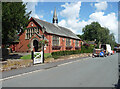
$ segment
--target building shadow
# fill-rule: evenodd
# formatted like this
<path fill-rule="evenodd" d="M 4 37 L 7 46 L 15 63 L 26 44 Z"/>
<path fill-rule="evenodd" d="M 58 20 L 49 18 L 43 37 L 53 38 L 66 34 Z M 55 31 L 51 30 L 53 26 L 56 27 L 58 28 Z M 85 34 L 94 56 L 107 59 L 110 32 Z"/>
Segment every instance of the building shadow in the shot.
<path fill-rule="evenodd" d="M 10 54 L 2 57 L 2 61 L 7 61 L 9 59 L 14 60 L 15 59 L 19 59 L 23 56 L 22 55 L 16 54 Z"/>

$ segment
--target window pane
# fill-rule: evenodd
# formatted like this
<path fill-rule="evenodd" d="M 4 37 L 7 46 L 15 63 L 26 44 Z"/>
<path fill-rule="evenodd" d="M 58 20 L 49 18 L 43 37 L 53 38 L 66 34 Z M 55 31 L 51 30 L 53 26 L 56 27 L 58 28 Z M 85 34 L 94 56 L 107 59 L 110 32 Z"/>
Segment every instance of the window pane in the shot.
<path fill-rule="evenodd" d="M 59 46 L 59 37 L 57 36 L 53 36 L 52 41 L 53 44 L 51 45 L 55 46 Z"/>
<path fill-rule="evenodd" d="M 66 46 L 71 46 L 71 42 L 69 38 L 66 38 Z"/>

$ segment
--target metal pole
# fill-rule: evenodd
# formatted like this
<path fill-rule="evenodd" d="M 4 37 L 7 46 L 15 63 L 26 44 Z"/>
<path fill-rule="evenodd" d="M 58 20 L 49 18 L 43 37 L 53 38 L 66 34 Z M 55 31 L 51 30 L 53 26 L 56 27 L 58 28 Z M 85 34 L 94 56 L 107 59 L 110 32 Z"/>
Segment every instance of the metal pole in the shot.
<path fill-rule="evenodd" d="M 35 52 L 31 51 L 31 56 L 32 54 L 31 58 L 33 61 L 34 57 L 34 53 Z"/>
<path fill-rule="evenodd" d="M 35 52 L 31 51 L 31 58 L 33 61 L 33 65 L 34 63 L 34 53 Z"/>
<path fill-rule="evenodd" d="M 44 62 L 44 42 L 43 44 L 43 48 L 42 46 L 43 54 L 43 64 Z M 43 36 L 43 41 L 44 39 L 44 34 Z"/>

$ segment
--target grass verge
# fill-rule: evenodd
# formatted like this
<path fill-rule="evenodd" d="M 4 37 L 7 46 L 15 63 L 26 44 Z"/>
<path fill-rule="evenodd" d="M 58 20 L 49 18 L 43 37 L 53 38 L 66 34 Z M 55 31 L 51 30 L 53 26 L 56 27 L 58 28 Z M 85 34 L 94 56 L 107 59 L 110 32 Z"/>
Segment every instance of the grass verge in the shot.
<path fill-rule="evenodd" d="M 23 59 L 26 60 L 31 59 L 31 55 L 25 55 L 23 56 L 19 59 Z M 51 53 L 45 53 L 44 56 L 46 58 L 51 58 L 52 57 Z"/>

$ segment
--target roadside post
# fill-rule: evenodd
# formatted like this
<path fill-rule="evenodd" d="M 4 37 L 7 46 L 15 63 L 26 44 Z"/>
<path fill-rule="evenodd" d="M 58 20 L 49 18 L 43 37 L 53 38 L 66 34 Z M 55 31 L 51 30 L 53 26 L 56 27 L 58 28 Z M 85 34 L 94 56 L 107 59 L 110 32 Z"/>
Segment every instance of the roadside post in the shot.
<path fill-rule="evenodd" d="M 31 58 L 33 61 L 32 63 L 34 64 L 34 53 L 32 49 L 31 54 Z"/>
<path fill-rule="evenodd" d="M 42 48 L 43 54 L 42 52 L 43 58 L 42 59 L 44 64 L 44 43 L 42 44 Z M 43 35 L 42 34 L 43 41 L 44 39 L 45 27 L 43 25 L 42 29 Z"/>
<path fill-rule="evenodd" d="M 33 61 L 34 57 L 34 53 L 35 52 L 31 51 L 31 58 Z"/>

